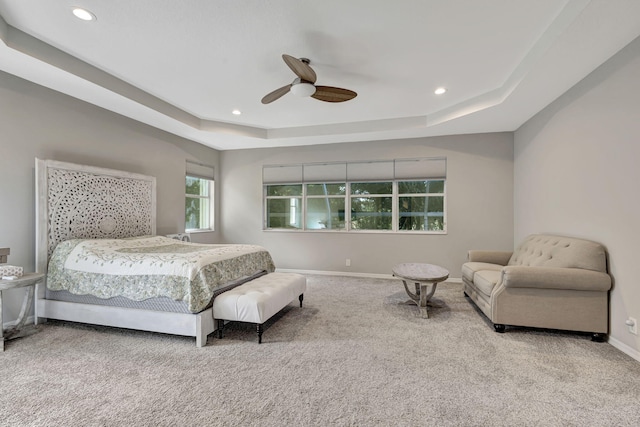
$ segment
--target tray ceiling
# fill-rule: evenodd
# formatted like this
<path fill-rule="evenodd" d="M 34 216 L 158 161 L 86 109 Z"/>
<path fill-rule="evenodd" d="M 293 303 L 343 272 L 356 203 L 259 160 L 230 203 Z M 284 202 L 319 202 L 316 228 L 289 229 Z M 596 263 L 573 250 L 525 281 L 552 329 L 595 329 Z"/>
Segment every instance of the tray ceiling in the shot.
<path fill-rule="evenodd" d="M 482 132 L 513 131 L 640 34 L 640 2 L 624 0 L 481 0 L 322 1 L 294 0 L 249 1 L 205 0 L 176 1 L 168 0 L 87 0 L 70 3 L 45 0 L 0 1 L 0 69 L 26 79 L 175 134 L 221 150 L 343 142 Z M 296 77 L 281 59 L 282 54 L 309 58 L 318 77 L 317 84 L 347 88 L 359 93 L 355 99 L 342 103 L 328 103 L 288 94 L 268 105 L 261 104 L 261 98 L 274 89 L 290 83 Z M 85 23 L 72 15 L 71 6 L 85 7 L 98 18 Z M 448 88 L 444 95 L 433 94 L 437 87 Z"/>

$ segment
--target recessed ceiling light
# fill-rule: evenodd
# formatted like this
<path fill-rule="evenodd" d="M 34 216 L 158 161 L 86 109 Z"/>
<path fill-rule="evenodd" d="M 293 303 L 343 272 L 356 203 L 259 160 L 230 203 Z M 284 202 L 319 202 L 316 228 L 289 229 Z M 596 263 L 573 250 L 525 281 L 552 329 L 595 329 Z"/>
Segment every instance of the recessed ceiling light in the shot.
<path fill-rule="evenodd" d="M 441 95 L 444 94 L 447 90 L 447 89 L 443 87 L 439 87 L 433 92 L 437 95 Z"/>
<path fill-rule="evenodd" d="M 232 114 L 236 115 L 240 115 L 242 114 L 240 110 L 236 109 L 232 111 Z"/>
<path fill-rule="evenodd" d="M 80 19 L 86 21 L 92 21 L 97 19 L 95 15 L 89 11 L 85 9 L 77 7 L 74 7 L 72 11 L 75 16 Z"/>

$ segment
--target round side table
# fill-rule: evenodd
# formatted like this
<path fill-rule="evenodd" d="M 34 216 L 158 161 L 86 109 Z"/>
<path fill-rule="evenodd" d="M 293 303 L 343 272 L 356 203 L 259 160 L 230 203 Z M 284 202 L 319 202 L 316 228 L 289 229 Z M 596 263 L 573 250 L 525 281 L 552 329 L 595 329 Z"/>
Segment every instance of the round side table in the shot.
<path fill-rule="evenodd" d="M 34 289 L 36 284 L 44 279 L 44 274 L 40 273 L 27 273 L 20 277 L 12 280 L 0 280 L 0 351 L 4 351 L 4 341 L 12 339 L 22 336 L 20 333 L 25 323 L 32 306 L 34 297 Z M 3 331 L 2 320 L 2 294 L 4 290 L 27 287 L 19 316 L 14 327 Z"/>
<path fill-rule="evenodd" d="M 393 275 L 402 279 L 406 291 L 411 300 L 416 303 L 419 309 L 421 317 L 428 318 L 427 305 L 428 302 L 435 292 L 438 283 L 446 280 L 449 276 L 449 271 L 439 266 L 430 264 L 418 263 L 403 263 L 392 267 Z M 406 281 L 414 282 L 415 286 L 415 293 L 410 291 Z M 430 290 L 427 288 L 431 286 Z"/>

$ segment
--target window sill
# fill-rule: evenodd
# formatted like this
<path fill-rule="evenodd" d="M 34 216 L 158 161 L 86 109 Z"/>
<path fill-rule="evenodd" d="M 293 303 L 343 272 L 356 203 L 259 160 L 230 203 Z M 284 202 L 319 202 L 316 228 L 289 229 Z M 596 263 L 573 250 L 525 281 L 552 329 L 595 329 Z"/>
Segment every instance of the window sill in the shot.
<path fill-rule="evenodd" d="M 261 231 L 268 232 L 300 233 L 308 233 L 321 234 L 325 233 L 334 234 L 340 233 L 341 234 L 382 234 L 405 235 L 447 235 L 448 231 L 402 231 L 380 230 L 352 230 L 348 231 L 344 230 L 313 230 L 291 229 L 264 229 Z"/>

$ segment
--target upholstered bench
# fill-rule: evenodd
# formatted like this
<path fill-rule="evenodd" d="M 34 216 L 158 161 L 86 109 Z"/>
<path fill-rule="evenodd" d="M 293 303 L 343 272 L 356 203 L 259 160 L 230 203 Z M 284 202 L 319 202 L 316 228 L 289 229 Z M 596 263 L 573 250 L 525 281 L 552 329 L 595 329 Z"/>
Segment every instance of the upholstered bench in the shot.
<path fill-rule="evenodd" d="M 257 325 L 258 343 L 262 343 L 263 324 L 274 315 L 280 311 L 297 297 L 302 308 L 303 294 L 306 289 L 306 277 L 300 274 L 275 272 L 262 276 L 222 293 L 215 298 L 213 304 L 213 316 L 217 321 L 218 337 L 222 338 L 225 320 L 255 323 Z"/>

